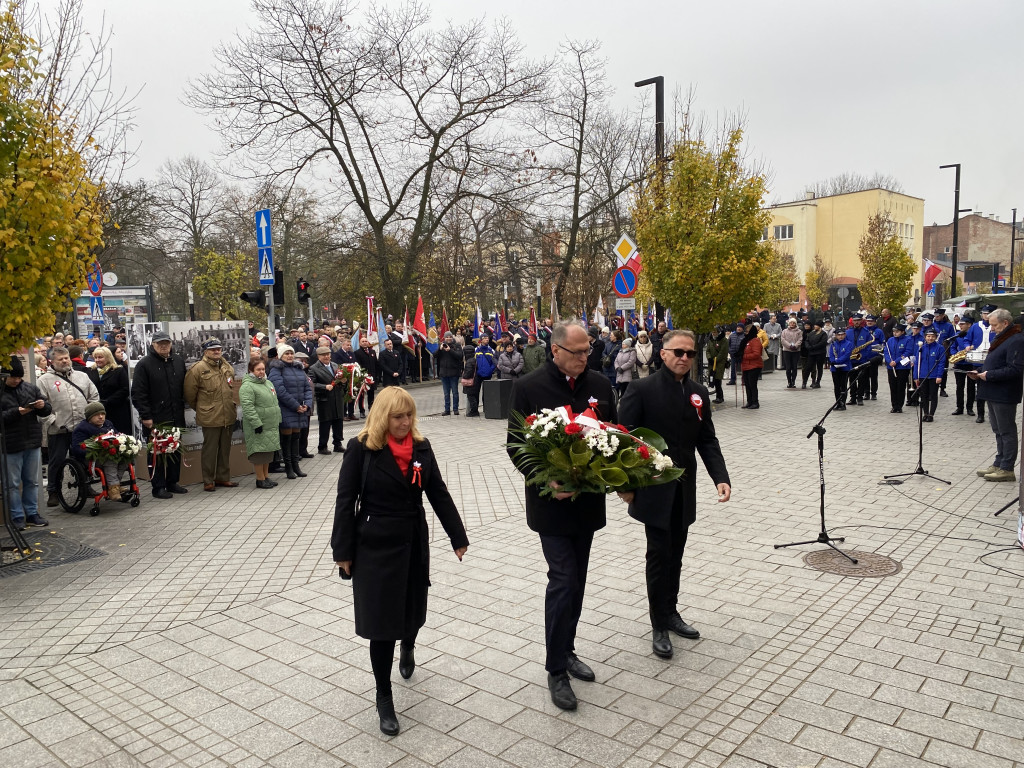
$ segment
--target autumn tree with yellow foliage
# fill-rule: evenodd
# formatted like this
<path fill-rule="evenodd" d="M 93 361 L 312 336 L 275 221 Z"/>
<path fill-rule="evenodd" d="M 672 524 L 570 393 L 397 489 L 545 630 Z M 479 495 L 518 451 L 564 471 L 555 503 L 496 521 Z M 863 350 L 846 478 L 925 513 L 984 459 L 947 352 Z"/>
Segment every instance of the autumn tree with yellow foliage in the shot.
<path fill-rule="evenodd" d="M 727 131 L 712 147 L 700 136 L 685 131 L 668 158 L 663 177 L 656 173 L 653 181 L 638 195 L 633 211 L 639 248 L 643 254 L 644 266 L 641 278 L 643 290 L 671 309 L 676 326 L 688 328 L 700 334 L 712 331 L 715 325 L 733 322 L 753 308 L 763 298 L 773 257 L 772 245 L 760 238 L 771 217 L 762 207 L 766 184 L 762 175 L 743 168 L 740 152 L 743 132 L 738 128 Z"/>
<path fill-rule="evenodd" d="M 54 317 L 83 286 L 92 250 L 101 245 L 103 213 L 99 187 L 89 179 L 86 160 L 77 148 L 76 126 L 37 97 L 35 87 L 44 76 L 40 68 L 40 45 L 27 35 L 19 19 L 19 2 L 10 2 L 0 13 L 0 359 L 32 344 L 35 338 L 53 331 Z"/>

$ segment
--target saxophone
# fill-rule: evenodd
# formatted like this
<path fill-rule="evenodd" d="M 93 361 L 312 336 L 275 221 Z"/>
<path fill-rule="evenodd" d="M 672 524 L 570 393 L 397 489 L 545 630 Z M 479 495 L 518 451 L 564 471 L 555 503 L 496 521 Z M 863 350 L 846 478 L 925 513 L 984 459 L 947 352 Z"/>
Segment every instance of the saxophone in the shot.
<path fill-rule="evenodd" d="M 859 360 L 861 357 L 861 350 L 873 345 L 877 345 L 878 346 L 871 351 L 878 352 L 882 350 L 882 346 L 877 344 L 877 343 L 873 337 L 869 341 L 859 346 L 855 347 L 851 354 L 851 360 Z"/>
<path fill-rule="evenodd" d="M 966 349 L 961 351 L 954 354 L 948 358 L 947 363 L 952 364 L 962 361 L 966 359 L 970 350 Z"/>

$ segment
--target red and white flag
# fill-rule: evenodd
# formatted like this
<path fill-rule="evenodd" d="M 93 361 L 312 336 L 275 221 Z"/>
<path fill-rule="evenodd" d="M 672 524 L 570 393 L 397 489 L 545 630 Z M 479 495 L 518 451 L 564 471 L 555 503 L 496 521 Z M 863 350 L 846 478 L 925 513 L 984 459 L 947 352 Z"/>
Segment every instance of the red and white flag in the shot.
<path fill-rule="evenodd" d="M 420 294 L 415 314 L 412 329 L 413 332 L 419 335 L 421 339 L 425 341 L 427 337 L 427 329 L 422 298 Z"/>
<path fill-rule="evenodd" d="M 925 272 L 924 273 L 924 282 L 923 293 L 927 295 L 936 277 L 938 277 L 941 273 L 941 267 L 928 259 L 924 259 Z"/>

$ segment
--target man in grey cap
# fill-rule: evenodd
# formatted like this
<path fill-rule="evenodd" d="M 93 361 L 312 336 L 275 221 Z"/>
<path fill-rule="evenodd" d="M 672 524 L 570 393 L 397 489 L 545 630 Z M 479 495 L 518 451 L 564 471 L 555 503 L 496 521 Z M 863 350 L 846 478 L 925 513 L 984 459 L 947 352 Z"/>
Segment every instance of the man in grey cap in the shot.
<path fill-rule="evenodd" d="M 131 398 L 144 429 L 143 437 L 148 442 L 153 427 L 158 425 L 182 428 L 186 426 L 184 412 L 185 402 L 184 393 L 185 365 L 182 357 L 173 353 L 170 335 L 161 330 L 153 334 L 150 351 L 136 364 L 131 389 Z M 180 484 L 181 458 L 179 454 L 173 454 L 153 463 L 152 455 L 147 457 L 149 465 L 153 466 L 152 493 L 155 498 L 168 499 L 174 494 L 188 493 Z"/>
<path fill-rule="evenodd" d="M 463 347 L 456 342 L 453 335 L 450 331 L 446 331 L 439 347 L 437 357 L 438 375 L 441 379 L 444 399 L 444 409 L 442 415 L 459 415 L 459 380 L 463 371 L 464 361 Z M 452 411 L 451 405 L 455 406 Z"/>
<path fill-rule="evenodd" d="M 235 487 L 239 484 L 230 480 L 230 457 L 231 439 L 237 414 L 234 398 L 234 371 L 231 365 L 222 359 L 222 345 L 220 340 L 214 336 L 202 344 L 203 357 L 192 366 L 185 375 L 184 386 L 185 399 L 196 412 L 196 421 L 203 431 L 203 442 L 201 465 L 205 491 L 212 492 L 217 487 Z"/>
<path fill-rule="evenodd" d="M 339 368 L 331 359 L 332 353 L 331 347 L 321 347 L 316 350 L 318 361 L 309 367 L 308 374 L 313 384 L 319 427 L 318 453 L 329 456 L 332 451 L 327 447 L 333 431 L 333 452 L 344 453 L 343 417 L 345 405 L 344 398 L 345 394 L 343 384 L 336 381 Z"/>

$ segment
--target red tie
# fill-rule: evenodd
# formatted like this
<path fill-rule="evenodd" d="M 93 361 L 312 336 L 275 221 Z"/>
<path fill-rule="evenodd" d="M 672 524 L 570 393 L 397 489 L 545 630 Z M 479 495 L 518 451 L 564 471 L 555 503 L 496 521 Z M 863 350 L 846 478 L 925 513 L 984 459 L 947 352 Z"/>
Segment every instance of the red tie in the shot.
<path fill-rule="evenodd" d="M 574 390 L 575 386 L 576 378 L 574 377 L 569 377 L 568 380 L 568 384 L 571 390 Z"/>

